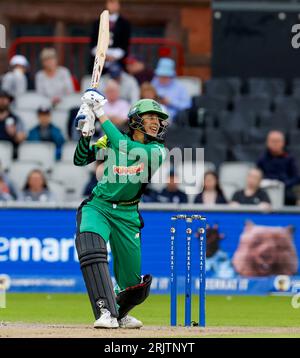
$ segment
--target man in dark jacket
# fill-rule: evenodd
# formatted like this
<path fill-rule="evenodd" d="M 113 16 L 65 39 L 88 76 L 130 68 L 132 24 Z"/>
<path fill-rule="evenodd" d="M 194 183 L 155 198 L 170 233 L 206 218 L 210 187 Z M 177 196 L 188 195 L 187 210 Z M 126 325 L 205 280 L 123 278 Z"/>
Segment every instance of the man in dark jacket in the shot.
<path fill-rule="evenodd" d="M 28 141 L 42 141 L 53 142 L 56 146 L 56 158 L 57 160 L 61 158 L 61 153 L 62 147 L 64 143 L 64 138 L 59 128 L 58 128 L 51 123 L 51 112 L 50 108 L 46 107 L 40 107 L 38 110 L 39 125 L 30 130 L 28 137 Z"/>
<path fill-rule="evenodd" d="M 172 170 L 171 169 L 169 176 L 168 184 L 167 185 L 160 193 L 157 197 L 157 200 L 162 203 L 187 203 L 188 201 L 187 195 L 182 191 L 179 189 L 178 184 L 178 179 L 174 171 Z"/>
<path fill-rule="evenodd" d="M 294 186 L 300 183 L 300 178 L 297 166 L 294 157 L 285 150 L 285 141 L 284 134 L 279 131 L 275 130 L 270 132 L 267 137 L 266 147 L 266 151 L 260 159 L 258 160 L 257 165 L 264 173 L 264 178 L 269 179 L 279 180 L 285 184 L 285 205 L 295 205 L 296 201 L 296 196 L 293 190 Z"/>
<path fill-rule="evenodd" d="M 106 8 L 109 12 L 110 16 L 110 41 L 109 48 L 106 54 L 106 61 L 105 65 L 104 72 L 105 73 L 110 64 L 117 61 L 124 67 L 124 63 L 123 60 L 127 57 L 129 49 L 129 45 L 131 33 L 131 27 L 129 22 L 124 18 L 120 14 L 121 6 L 119 0 L 106 0 Z M 92 62 L 93 64 L 98 38 L 99 24 L 99 20 L 96 20 L 93 25 L 91 37 L 91 46 Z"/>

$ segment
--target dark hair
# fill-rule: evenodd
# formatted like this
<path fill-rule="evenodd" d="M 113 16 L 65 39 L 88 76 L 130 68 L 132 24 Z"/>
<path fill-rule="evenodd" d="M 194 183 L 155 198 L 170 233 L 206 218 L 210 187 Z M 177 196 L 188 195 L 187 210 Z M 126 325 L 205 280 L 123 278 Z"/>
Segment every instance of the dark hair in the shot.
<path fill-rule="evenodd" d="M 48 190 L 48 187 L 45 175 L 44 174 L 40 169 L 35 169 L 33 170 L 28 174 L 25 185 L 24 186 L 23 191 L 29 190 L 29 180 L 32 174 L 34 173 L 38 173 L 42 176 L 43 182 L 43 188 L 46 190 Z"/>
<path fill-rule="evenodd" d="M 215 178 L 216 182 L 216 190 L 218 194 L 224 196 L 223 192 L 220 186 L 219 179 L 219 178 L 216 172 L 211 170 L 207 170 L 209 171 L 205 172 L 204 176 L 203 191 L 205 190 L 205 180 L 208 175 L 212 175 Z"/>

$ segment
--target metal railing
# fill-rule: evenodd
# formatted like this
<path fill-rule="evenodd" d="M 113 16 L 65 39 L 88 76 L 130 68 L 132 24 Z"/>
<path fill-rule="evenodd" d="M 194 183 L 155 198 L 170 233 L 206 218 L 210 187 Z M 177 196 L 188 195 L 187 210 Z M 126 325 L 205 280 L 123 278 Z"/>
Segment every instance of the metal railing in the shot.
<path fill-rule="evenodd" d="M 39 54 L 44 47 L 55 47 L 58 53 L 60 64 L 66 66 L 79 81 L 84 75 L 88 74 L 91 67 L 90 42 L 90 37 L 66 37 L 44 36 L 26 36 L 15 39 L 12 43 L 9 49 L 9 58 L 16 54 L 22 54 L 27 58 L 30 64 L 30 69 L 33 74 L 40 68 Z M 176 63 L 177 71 L 178 75 L 182 75 L 184 63 L 184 54 L 182 45 L 178 42 L 170 39 L 160 38 L 132 38 L 130 44 L 130 54 L 137 57 L 144 62 L 147 68 L 154 69 L 159 57 L 166 56 L 173 58 Z"/>

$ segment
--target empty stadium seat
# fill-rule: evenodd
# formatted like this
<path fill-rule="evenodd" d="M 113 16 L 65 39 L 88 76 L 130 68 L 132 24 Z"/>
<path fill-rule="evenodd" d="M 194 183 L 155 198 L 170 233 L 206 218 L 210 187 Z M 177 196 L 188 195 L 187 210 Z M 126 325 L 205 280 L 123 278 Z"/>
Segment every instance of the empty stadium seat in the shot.
<path fill-rule="evenodd" d="M 65 138 L 68 138 L 67 131 L 68 113 L 69 113 L 68 110 L 60 110 L 56 109 L 54 110 L 53 110 L 51 115 L 52 123 L 60 129 L 62 133 Z"/>
<path fill-rule="evenodd" d="M 285 132 L 289 130 L 296 129 L 298 126 L 298 114 L 297 112 L 287 111 L 280 111 L 278 110 L 274 112 L 264 112 L 259 115 L 259 127 L 262 128 L 267 128 L 270 130 L 281 130 Z"/>
<path fill-rule="evenodd" d="M 46 170 L 50 169 L 54 166 L 55 158 L 56 147 L 54 143 L 48 142 L 23 142 L 19 147 L 18 153 L 19 153 L 18 159 L 21 161 L 33 161 L 37 162 Z"/>
<path fill-rule="evenodd" d="M 178 147 L 179 148 L 194 148 L 201 147 L 202 140 L 203 134 L 203 130 L 198 128 L 180 127 L 178 127 L 174 125 L 172 125 L 168 130 L 166 138 L 166 145 L 169 149 Z"/>
<path fill-rule="evenodd" d="M 236 191 L 242 189 L 235 183 L 221 183 L 220 185 L 223 193 L 227 202 L 230 202 L 232 199 L 233 195 Z"/>
<path fill-rule="evenodd" d="M 206 128 L 204 133 L 204 142 L 205 144 L 212 143 L 217 143 L 226 145 L 228 141 L 226 135 L 225 135 L 223 130 L 218 128 Z"/>
<path fill-rule="evenodd" d="M 226 97 L 216 96 L 200 95 L 202 96 L 196 96 L 192 98 L 192 107 L 197 108 L 202 108 L 206 110 L 215 113 L 213 112 L 217 112 L 228 109 L 228 101 Z"/>
<path fill-rule="evenodd" d="M 201 82 L 200 78 L 191 76 L 178 76 L 177 79 L 187 90 L 189 94 L 191 97 L 196 96 L 201 94 Z"/>
<path fill-rule="evenodd" d="M 55 165 L 51 174 L 51 180 L 52 180 L 61 184 L 65 187 L 65 201 L 76 201 L 82 198 L 82 194 L 83 190 L 89 179 L 90 173 L 87 167 L 77 167 L 70 163 L 60 162 Z"/>
<path fill-rule="evenodd" d="M 204 147 L 204 160 L 208 162 L 213 162 L 217 169 L 220 165 L 220 164 L 227 160 L 228 154 L 228 150 L 227 145 L 217 143 L 213 143 L 209 142 Z"/>
<path fill-rule="evenodd" d="M 240 94 L 242 84 L 240 79 L 238 78 L 214 78 L 209 80 L 204 83 L 204 93 L 210 96 L 222 96 L 228 98 L 232 98 L 232 97 Z"/>
<path fill-rule="evenodd" d="M 38 108 L 42 106 L 51 107 L 51 103 L 50 99 L 42 95 L 41 95 L 34 91 L 29 91 L 17 97 L 15 101 L 15 106 L 17 110 L 19 110 L 24 109 L 37 111 Z"/>
<path fill-rule="evenodd" d="M 78 93 L 74 93 L 63 97 L 56 107 L 56 110 L 60 110 L 69 111 L 71 108 L 80 106 L 81 104 L 81 100 L 82 94 Z"/>
<path fill-rule="evenodd" d="M 294 146 L 299 146 L 300 144 L 300 131 L 296 130 L 291 130 L 288 135 L 288 142 L 291 147 Z"/>
<path fill-rule="evenodd" d="M 257 119 L 255 113 L 251 112 L 228 111 L 222 111 L 218 116 L 218 123 L 219 127 L 230 130 L 240 128 L 238 129 L 243 129 L 247 130 L 248 128 L 255 127 L 257 123 Z"/>
<path fill-rule="evenodd" d="M 285 191 L 285 187 L 284 183 L 275 180 L 270 182 L 269 180 L 263 180 L 261 184 L 261 188 L 263 188 L 267 193 L 271 201 L 272 207 L 275 208 L 281 208 L 284 204 Z"/>
<path fill-rule="evenodd" d="M 271 107 L 271 101 L 270 97 L 262 95 L 247 95 L 245 96 L 239 96 L 234 98 L 234 110 L 237 111 L 241 113 L 245 113 L 252 112 L 256 114 L 260 112 L 269 110 Z"/>
<path fill-rule="evenodd" d="M 64 201 L 65 197 L 65 192 L 66 190 L 64 186 L 61 182 L 57 182 L 52 180 L 48 180 L 47 182 L 50 192 L 54 195 L 55 201 L 61 202 Z"/>
<path fill-rule="evenodd" d="M 10 178 L 13 182 L 18 190 L 22 190 L 25 184 L 27 178 L 30 172 L 35 169 L 39 169 L 42 170 L 42 168 L 39 162 L 31 161 L 15 161 L 10 165 L 9 172 L 9 176 Z"/>
<path fill-rule="evenodd" d="M 25 128 L 25 131 L 28 133 L 31 129 L 37 125 L 38 125 L 38 118 L 37 113 L 35 110 L 27 109 L 18 109 L 14 111 L 19 117 L 23 123 Z"/>
<path fill-rule="evenodd" d="M 286 85 L 285 80 L 278 78 L 250 78 L 248 81 L 248 87 L 249 93 L 254 95 L 257 94 L 266 94 L 272 97 L 279 95 L 284 95 L 286 91 Z"/>
<path fill-rule="evenodd" d="M 76 142 L 69 142 L 65 143 L 62 149 L 62 154 L 61 161 L 66 162 L 73 162 L 73 158 L 77 144 Z"/>
<path fill-rule="evenodd" d="M 251 168 L 255 166 L 255 164 L 251 162 L 225 162 L 220 165 L 219 174 L 220 183 L 222 187 L 226 184 L 232 184 L 238 189 L 243 189 L 246 183 L 246 178 L 248 173 Z"/>
<path fill-rule="evenodd" d="M 294 78 L 292 82 L 292 96 L 298 98 L 300 98 L 300 78 Z"/>
<path fill-rule="evenodd" d="M 300 98 L 295 98 L 291 96 L 276 96 L 274 100 L 275 110 L 283 112 L 288 111 L 299 113 L 300 111 Z"/>
<path fill-rule="evenodd" d="M 11 142 L 7 141 L 0 141 L 0 168 L 4 170 L 7 170 L 10 166 L 12 162 L 13 154 L 13 146 Z"/>
<path fill-rule="evenodd" d="M 248 145 L 255 144 L 265 144 L 267 136 L 269 132 L 269 130 L 268 128 L 264 128 L 250 127 L 251 128 L 246 128 L 243 134 L 243 144 L 250 144 Z"/>
<path fill-rule="evenodd" d="M 263 144 L 252 144 L 244 145 L 240 144 L 242 145 L 236 145 L 232 148 L 231 148 L 233 159 L 237 161 L 243 161 L 256 162 L 261 156 L 264 153 L 265 149 L 265 145 Z"/>

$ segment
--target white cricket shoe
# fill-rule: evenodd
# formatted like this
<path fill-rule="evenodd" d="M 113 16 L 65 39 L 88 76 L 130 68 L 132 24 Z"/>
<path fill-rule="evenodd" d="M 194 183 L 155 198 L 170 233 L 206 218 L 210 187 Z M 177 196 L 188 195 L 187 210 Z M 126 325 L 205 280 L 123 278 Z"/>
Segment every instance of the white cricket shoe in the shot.
<path fill-rule="evenodd" d="M 119 323 L 119 327 L 122 328 L 134 329 L 141 328 L 143 325 L 143 323 L 137 319 L 131 316 L 127 315 L 118 321 Z"/>
<path fill-rule="evenodd" d="M 119 326 L 119 324 L 117 318 L 111 316 L 111 312 L 106 309 L 101 309 L 101 314 L 100 318 L 95 321 L 94 324 L 94 328 L 118 328 Z"/>

